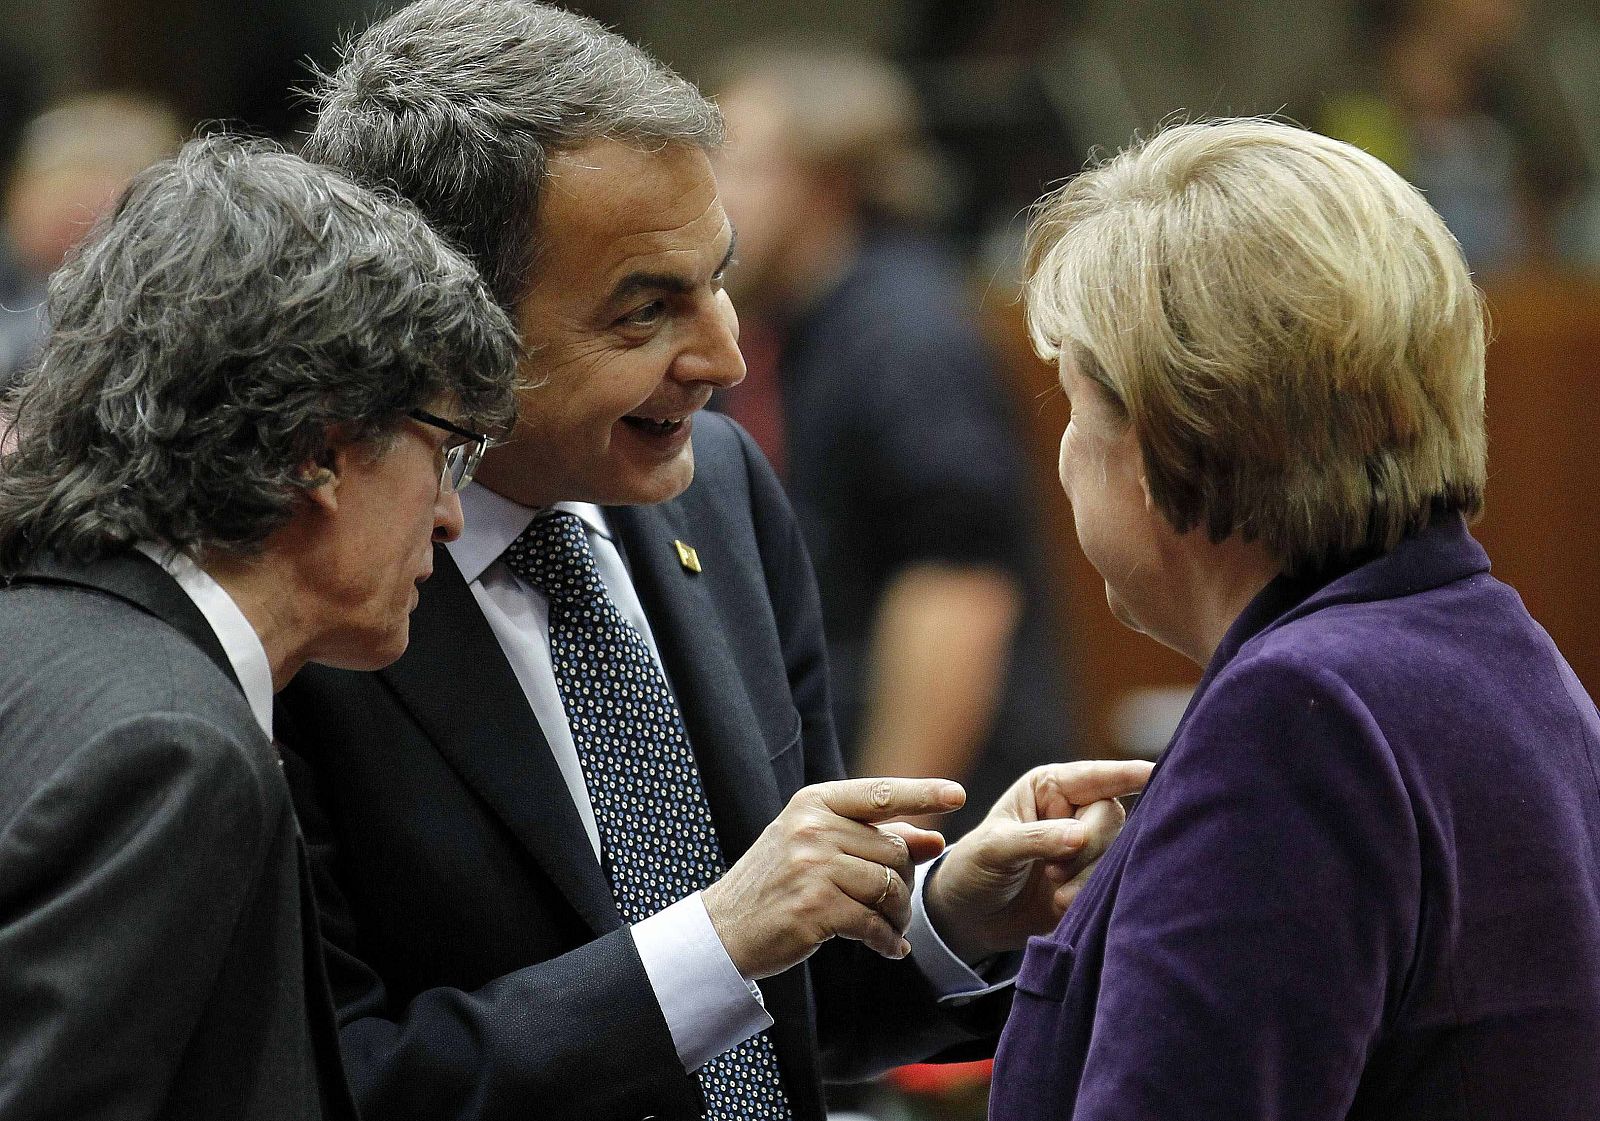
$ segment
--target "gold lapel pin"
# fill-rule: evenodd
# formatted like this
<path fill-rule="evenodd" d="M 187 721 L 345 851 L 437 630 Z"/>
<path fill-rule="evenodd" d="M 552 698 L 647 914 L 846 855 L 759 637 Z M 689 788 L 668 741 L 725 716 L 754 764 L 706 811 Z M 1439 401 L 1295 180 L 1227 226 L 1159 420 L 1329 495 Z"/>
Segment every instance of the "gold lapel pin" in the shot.
<path fill-rule="evenodd" d="M 673 544 L 682 567 L 686 570 L 693 573 L 701 573 L 702 567 L 697 552 L 693 547 L 680 540 L 674 540 Z"/>

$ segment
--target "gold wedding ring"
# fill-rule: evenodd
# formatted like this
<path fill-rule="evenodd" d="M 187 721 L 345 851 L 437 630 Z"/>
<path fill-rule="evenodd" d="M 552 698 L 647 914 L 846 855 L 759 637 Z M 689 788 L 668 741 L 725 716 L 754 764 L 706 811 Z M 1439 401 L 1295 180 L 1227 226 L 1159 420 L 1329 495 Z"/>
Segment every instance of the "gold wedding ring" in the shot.
<path fill-rule="evenodd" d="M 883 888 L 880 894 L 874 902 L 872 906 L 874 910 L 879 909 L 888 897 L 890 893 L 892 886 L 894 874 L 888 866 L 882 866 L 885 878 Z"/>

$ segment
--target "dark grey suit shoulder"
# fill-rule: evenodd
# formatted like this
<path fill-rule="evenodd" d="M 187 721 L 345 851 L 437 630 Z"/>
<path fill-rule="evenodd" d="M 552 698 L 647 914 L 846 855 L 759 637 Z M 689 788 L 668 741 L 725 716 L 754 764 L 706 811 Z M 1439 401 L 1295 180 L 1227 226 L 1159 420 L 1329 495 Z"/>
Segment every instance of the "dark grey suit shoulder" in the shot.
<path fill-rule="evenodd" d="M 205 622 L 183 598 L 193 617 L 167 620 L 95 583 L 92 567 L 82 583 L 25 581 L 0 589 L 0 897 L 0 1114 L 6 1118 L 306 1119 L 329 1116 L 323 1098 L 343 1093 L 331 1039 L 318 1044 L 307 999 L 306 945 L 315 921 L 306 912 L 292 807 L 273 751 L 229 671 L 185 632 Z M 183 593 L 153 564 L 123 556 L 113 567 L 164 605 Z"/>

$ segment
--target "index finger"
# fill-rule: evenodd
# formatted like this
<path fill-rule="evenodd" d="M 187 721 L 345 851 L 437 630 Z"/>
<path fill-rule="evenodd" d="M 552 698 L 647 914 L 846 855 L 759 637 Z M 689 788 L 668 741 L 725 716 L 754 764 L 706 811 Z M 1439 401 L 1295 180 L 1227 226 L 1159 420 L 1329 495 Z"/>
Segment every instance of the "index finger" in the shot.
<path fill-rule="evenodd" d="M 870 823 L 923 814 L 943 814 L 961 807 L 966 801 L 965 790 L 957 783 L 947 779 L 877 777 L 841 780 L 817 784 L 808 789 L 826 809 L 839 816 L 860 822 Z"/>
<path fill-rule="evenodd" d="M 1033 784 L 1036 790 L 1045 787 L 1072 804 L 1082 806 L 1105 799 L 1125 796 L 1142 790 L 1153 768 L 1151 763 L 1143 761 L 1092 760 L 1066 763 L 1048 764 L 1033 771 Z"/>

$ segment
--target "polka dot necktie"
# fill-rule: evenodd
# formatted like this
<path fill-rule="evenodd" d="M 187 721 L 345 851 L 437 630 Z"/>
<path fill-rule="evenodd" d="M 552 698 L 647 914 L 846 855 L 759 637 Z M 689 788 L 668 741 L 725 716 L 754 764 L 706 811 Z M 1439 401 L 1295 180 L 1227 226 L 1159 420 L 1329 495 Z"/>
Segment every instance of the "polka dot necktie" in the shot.
<path fill-rule="evenodd" d="M 535 519 L 501 556 L 511 571 L 548 596 L 551 661 L 594 810 L 604 863 L 622 919 L 632 925 L 713 882 L 727 870 L 698 770 L 675 699 L 644 638 L 625 619 L 609 595 L 595 565 L 583 522 L 575 515 L 560 511 Z M 764 1031 L 706 1063 L 697 1074 L 708 1105 L 706 1117 L 719 1121 L 786 1121 L 793 1117 L 783 1090 L 770 1035 Z"/>

